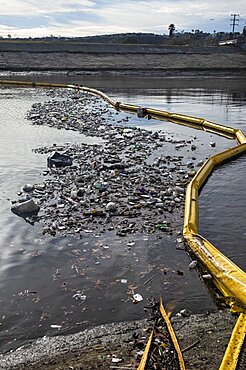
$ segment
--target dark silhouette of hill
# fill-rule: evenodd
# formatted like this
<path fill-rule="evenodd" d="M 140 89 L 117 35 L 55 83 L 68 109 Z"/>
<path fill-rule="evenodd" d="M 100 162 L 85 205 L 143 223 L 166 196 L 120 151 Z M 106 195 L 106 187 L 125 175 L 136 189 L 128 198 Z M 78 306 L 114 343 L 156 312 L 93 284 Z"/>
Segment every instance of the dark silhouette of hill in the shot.
<path fill-rule="evenodd" d="M 16 39 L 11 37 L 7 38 L 0 38 L 3 40 L 7 40 L 11 41 L 16 40 L 22 41 L 20 40 L 41 41 L 61 41 L 87 43 L 95 43 L 118 44 L 162 44 L 169 39 L 167 35 L 163 35 L 151 33 L 120 33 L 118 34 L 110 34 L 90 36 L 80 37 L 59 37 L 53 36 L 29 38 L 28 39 L 24 38 L 20 38 Z"/>
<path fill-rule="evenodd" d="M 119 33 L 121 34 L 104 35 L 90 36 L 86 37 L 78 38 L 77 37 L 78 41 L 84 42 L 99 43 L 133 44 L 161 44 L 166 40 L 168 39 L 168 36 L 151 33 Z"/>

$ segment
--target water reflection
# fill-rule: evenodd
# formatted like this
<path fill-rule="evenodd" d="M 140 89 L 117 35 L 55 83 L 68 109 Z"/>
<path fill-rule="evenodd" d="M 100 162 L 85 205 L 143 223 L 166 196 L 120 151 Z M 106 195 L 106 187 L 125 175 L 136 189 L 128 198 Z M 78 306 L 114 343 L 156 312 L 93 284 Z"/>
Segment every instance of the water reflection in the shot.
<path fill-rule="evenodd" d="M 241 105 L 240 104 L 244 105 L 246 102 L 246 91 L 242 91 L 238 92 L 232 92 L 231 94 L 231 98 L 234 103 L 235 101 L 237 105 Z"/>
<path fill-rule="evenodd" d="M 241 268 L 246 272 L 246 260 L 243 252 L 246 242 L 246 232 L 244 220 L 246 219 L 246 198 L 244 195 L 245 190 L 246 160 L 246 156 L 244 155 L 239 158 L 235 159 L 228 163 L 219 167 L 208 180 L 199 197 L 199 213 L 201 221 L 199 230 L 203 236 L 210 240 L 214 245 L 236 263 Z"/>

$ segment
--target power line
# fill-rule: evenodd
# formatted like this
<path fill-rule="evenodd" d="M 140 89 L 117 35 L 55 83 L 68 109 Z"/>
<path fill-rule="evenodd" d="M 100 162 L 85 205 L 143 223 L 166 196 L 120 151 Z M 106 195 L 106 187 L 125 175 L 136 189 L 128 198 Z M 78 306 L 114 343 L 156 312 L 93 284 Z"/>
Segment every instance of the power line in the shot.
<path fill-rule="evenodd" d="M 239 24 L 235 22 L 239 22 L 239 19 L 240 15 L 238 14 L 231 14 L 231 18 L 232 16 L 231 21 L 233 23 L 229 24 L 232 26 L 232 31 L 233 35 L 235 31 L 235 26 L 239 26 Z"/>

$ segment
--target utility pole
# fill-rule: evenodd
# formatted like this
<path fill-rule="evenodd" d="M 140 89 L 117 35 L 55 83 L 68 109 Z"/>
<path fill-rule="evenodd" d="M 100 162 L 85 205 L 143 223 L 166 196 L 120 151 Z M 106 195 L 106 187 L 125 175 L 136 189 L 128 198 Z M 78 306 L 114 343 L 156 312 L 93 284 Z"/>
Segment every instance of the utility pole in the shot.
<path fill-rule="evenodd" d="M 229 24 L 232 26 L 232 32 L 234 36 L 235 30 L 235 26 L 239 26 L 240 25 L 236 22 L 239 22 L 239 16 L 241 15 L 237 14 L 231 14 L 231 18 L 232 16 L 231 21 L 233 23 Z"/>

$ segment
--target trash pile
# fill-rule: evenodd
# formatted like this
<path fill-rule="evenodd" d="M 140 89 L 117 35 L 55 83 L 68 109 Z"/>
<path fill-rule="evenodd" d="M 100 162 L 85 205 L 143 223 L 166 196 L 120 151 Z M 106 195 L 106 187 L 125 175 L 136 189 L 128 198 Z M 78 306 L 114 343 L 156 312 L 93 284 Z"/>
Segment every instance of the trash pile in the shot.
<path fill-rule="evenodd" d="M 75 144 L 56 145 L 34 149 L 34 151 L 47 156 L 47 169 L 43 173 L 46 177 L 42 184 L 27 185 L 19 192 L 20 198 L 18 202 L 13 204 L 13 212 L 20 214 L 16 210 L 21 203 L 32 200 L 38 207 L 33 207 L 35 214 L 30 217 L 33 221 L 40 221 L 44 224 L 43 233 L 81 236 L 85 233 L 95 232 L 100 233 L 113 230 L 120 236 L 138 233 L 152 233 L 159 232 L 172 233 L 175 228 L 180 225 L 180 215 L 183 209 L 185 189 L 190 179 L 196 172 L 193 163 L 182 163 L 183 156 L 178 153 L 180 147 L 191 145 L 191 141 L 169 139 L 163 131 L 154 132 L 136 127 L 129 127 L 131 117 L 125 116 L 120 121 L 117 112 L 110 108 L 106 104 L 100 105 L 97 98 L 78 92 L 71 92 L 66 99 L 58 99 L 61 93 L 57 92 L 56 99 L 50 100 L 43 104 L 39 103 L 33 105 L 27 117 L 34 125 L 46 125 L 58 128 L 75 130 L 89 136 L 98 136 L 104 140 L 101 145 Z M 173 146 L 172 155 L 166 148 L 167 143 Z"/>

